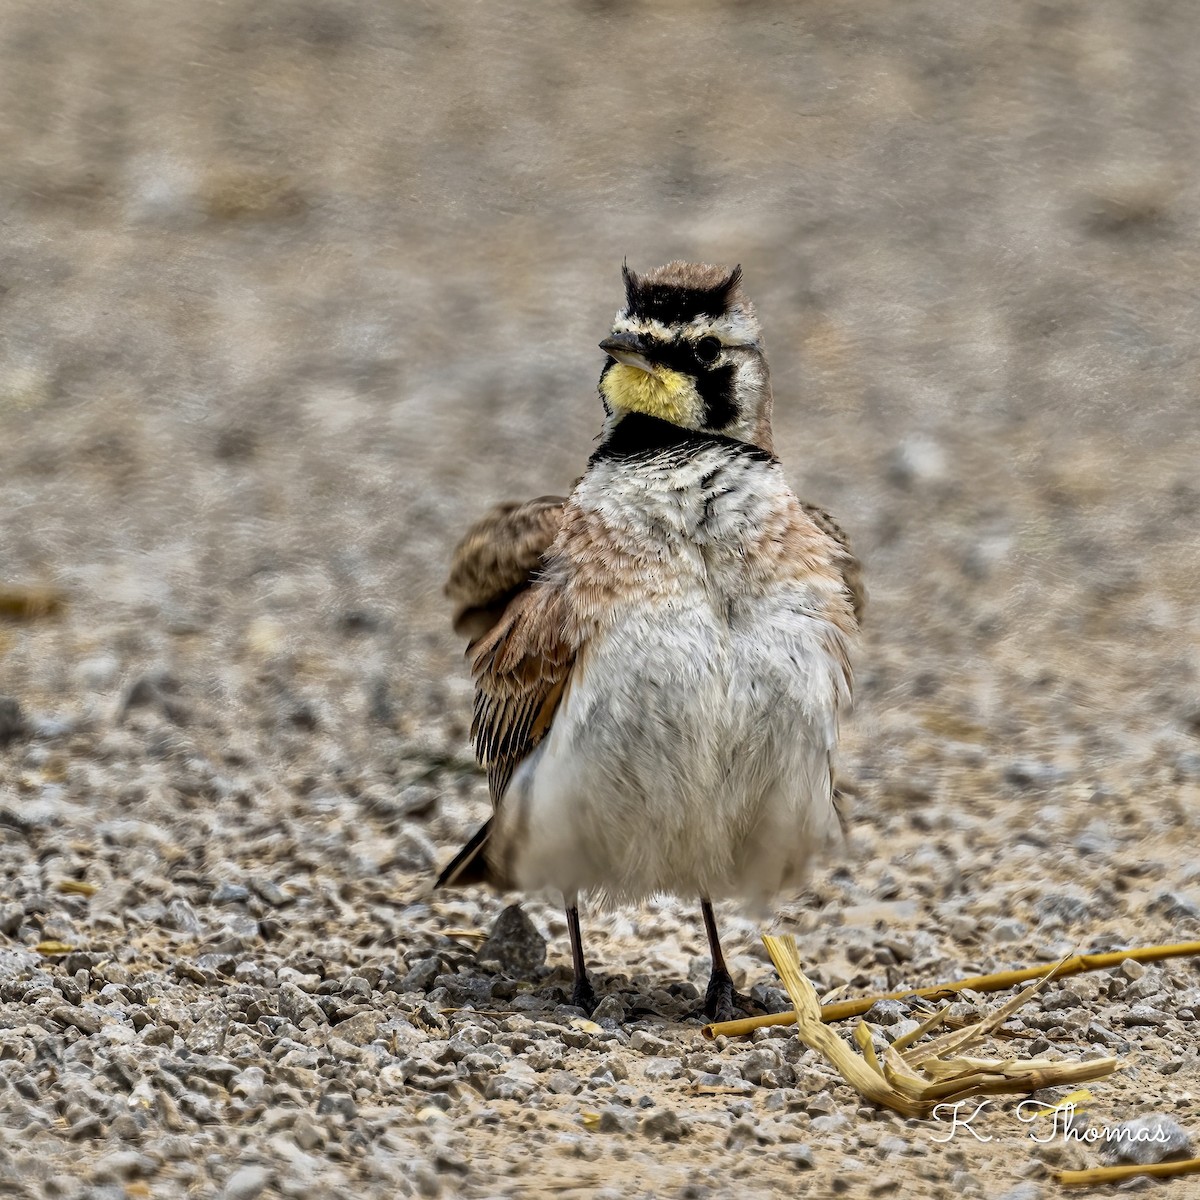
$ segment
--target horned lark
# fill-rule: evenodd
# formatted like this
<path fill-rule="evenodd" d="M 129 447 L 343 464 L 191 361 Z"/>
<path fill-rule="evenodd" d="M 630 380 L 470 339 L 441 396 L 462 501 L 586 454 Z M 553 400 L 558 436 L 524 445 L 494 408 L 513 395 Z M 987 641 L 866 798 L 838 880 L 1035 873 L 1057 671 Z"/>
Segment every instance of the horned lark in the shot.
<path fill-rule="evenodd" d="M 573 1002 L 590 1011 L 595 1003 L 581 943 L 577 897 L 589 893 L 617 903 L 663 893 L 699 897 L 713 960 L 705 1010 L 719 1020 L 732 1016 L 735 994 L 719 943 L 711 901 L 732 896 L 757 903 L 800 882 L 815 851 L 838 832 L 831 767 L 840 710 L 851 695 L 850 649 L 863 602 L 858 565 L 836 523 L 823 511 L 797 501 L 772 451 L 771 390 L 759 324 L 741 289 L 741 271 L 675 262 L 640 276 L 624 269 L 626 301 L 601 349 L 608 355 L 598 384 L 606 415 L 601 442 L 571 495 L 499 506 L 472 527 L 456 550 L 446 593 L 456 605 L 455 628 L 472 638 L 468 653 L 477 689 L 472 733 L 478 757 L 487 770 L 494 815 L 440 875 L 438 886 L 485 882 L 500 888 L 558 889 L 565 899 L 575 970 Z"/>

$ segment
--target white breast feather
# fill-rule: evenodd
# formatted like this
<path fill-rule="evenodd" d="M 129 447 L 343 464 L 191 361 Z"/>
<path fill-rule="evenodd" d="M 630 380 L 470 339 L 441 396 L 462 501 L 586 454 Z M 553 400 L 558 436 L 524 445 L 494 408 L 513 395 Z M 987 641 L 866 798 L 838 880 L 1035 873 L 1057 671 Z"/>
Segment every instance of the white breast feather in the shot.
<path fill-rule="evenodd" d="M 840 635 L 816 616 L 819 597 L 807 586 L 784 580 L 757 596 L 746 596 L 742 550 L 786 486 L 773 467 L 717 449 L 657 470 L 593 470 L 575 499 L 662 553 L 655 601 L 628 605 L 587 645 L 548 738 L 518 770 L 499 811 L 494 837 L 511 843 L 515 882 L 528 889 L 552 886 L 569 895 L 592 891 L 615 901 L 668 892 L 686 896 L 739 897 L 758 903 L 803 877 L 810 858 L 838 829 L 828 768 L 847 682 L 831 647 Z"/>

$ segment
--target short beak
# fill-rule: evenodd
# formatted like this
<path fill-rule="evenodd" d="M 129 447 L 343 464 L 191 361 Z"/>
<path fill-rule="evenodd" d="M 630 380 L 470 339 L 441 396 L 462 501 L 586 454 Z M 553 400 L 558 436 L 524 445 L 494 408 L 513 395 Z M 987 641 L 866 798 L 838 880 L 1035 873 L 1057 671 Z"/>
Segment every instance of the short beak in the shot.
<path fill-rule="evenodd" d="M 645 346 L 638 335 L 631 333 L 619 333 L 611 336 L 600 343 L 599 347 L 620 363 L 634 367 L 651 374 L 653 367 L 645 356 Z"/>

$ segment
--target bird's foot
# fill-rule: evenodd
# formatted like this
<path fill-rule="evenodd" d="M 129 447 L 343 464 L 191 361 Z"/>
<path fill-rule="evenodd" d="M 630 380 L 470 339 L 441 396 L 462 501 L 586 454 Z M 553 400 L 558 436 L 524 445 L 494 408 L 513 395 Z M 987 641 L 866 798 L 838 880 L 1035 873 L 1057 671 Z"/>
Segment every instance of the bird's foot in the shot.
<path fill-rule="evenodd" d="M 580 1008 L 589 1016 L 593 1013 L 597 1003 L 597 999 L 589 979 L 585 974 L 576 978 L 571 997 L 571 1005 Z"/>
<path fill-rule="evenodd" d="M 754 1015 L 766 1013 L 766 1009 L 751 997 L 735 991 L 730 973 L 723 970 L 715 970 L 712 974 L 705 994 L 704 1014 L 716 1024 L 734 1020 L 743 1015 Z"/>

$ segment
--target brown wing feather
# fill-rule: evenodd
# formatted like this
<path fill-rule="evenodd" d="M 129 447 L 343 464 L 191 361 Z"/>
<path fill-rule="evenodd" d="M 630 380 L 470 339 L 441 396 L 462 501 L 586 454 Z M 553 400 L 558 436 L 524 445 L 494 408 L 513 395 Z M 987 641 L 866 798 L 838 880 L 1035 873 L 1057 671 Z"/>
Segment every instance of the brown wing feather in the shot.
<path fill-rule="evenodd" d="M 499 621 L 473 647 L 471 666 L 477 689 L 471 734 L 478 758 L 487 770 L 493 805 L 498 804 L 518 764 L 537 746 L 548 730 L 569 683 L 578 650 L 577 642 L 568 633 L 567 606 L 561 589 L 550 584 L 539 583 L 521 592 L 509 603 Z"/>
<path fill-rule="evenodd" d="M 455 605 L 453 622 L 455 631 L 473 639 L 481 638 L 500 620 L 511 600 L 529 585 L 561 523 L 564 501 L 562 497 L 544 496 L 521 503 L 507 503 L 496 506 L 471 527 L 455 549 L 445 592 Z"/>
<path fill-rule="evenodd" d="M 829 513 L 816 505 L 801 502 L 801 507 L 811 520 L 840 546 L 841 552 L 838 556 L 838 566 L 846 589 L 850 596 L 856 621 L 861 624 L 867 598 L 860 561 L 851 551 L 848 537 Z"/>

